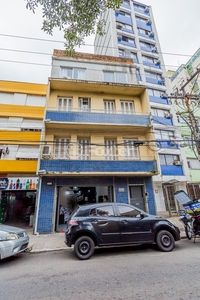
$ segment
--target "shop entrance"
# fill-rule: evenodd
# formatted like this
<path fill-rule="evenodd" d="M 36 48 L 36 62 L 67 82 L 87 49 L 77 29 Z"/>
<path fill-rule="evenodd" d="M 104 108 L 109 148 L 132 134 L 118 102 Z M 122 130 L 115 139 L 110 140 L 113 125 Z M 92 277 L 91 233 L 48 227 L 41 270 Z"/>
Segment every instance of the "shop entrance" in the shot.
<path fill-rule="evenodd" d="M 57 196 L 57 206 L 56 223 L 55 230 L 58 231 L 66 230 L 67 228 L 67 221 L 69 216 L 71 212 L 69 207 L 66 205 L 66 201 L 63 199 L 65 194 L 67 198 L 71 197 L 73 198 L 74 193 L 77 200 L 78 205 L 82 205 L 91 203 L 102 202 L 113 202 L 113 187 L 111 186 L 102 186 L 90 187 L 82 186 L 78 187 L 66 186 L 61 186 L 63 187 L 58 187 Z"/>
<path fill-rule="evenodd" d="M 145 206 L 144 195 L 143 190 L 143 186 L 129 186 L 130 196 L 130 204 L 144 211 L 146 211 Z"/>
<path fill-rule="evenodd" d="M 21 226 L 25 227 L 26 226 L 33 226 L 32 222 L 35 208 L 36 194 L 36 190 L 30 191 L 24 191 L 20 190 L 22 191 L 2 191 L 1 193 L 0 204 L 0 223 L 8 225 L 11 225 L 19 227 Z M 31 218 L 32 220 L 29 219 Z"/>

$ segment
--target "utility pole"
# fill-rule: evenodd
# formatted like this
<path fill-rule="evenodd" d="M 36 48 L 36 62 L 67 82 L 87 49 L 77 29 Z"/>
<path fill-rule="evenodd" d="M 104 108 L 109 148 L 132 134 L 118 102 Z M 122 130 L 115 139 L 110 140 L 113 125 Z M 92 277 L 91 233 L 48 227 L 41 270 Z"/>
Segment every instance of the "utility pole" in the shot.
<path fill-rule="evenodd" d="M 185 92 L 185 88 L 194 77 L 200 73 L 200 69 L 197 69 L 197 70 L 187 81 L 180 89 L 183 93 L 183 98 L 184 96 L 185 103 L 187 110 L 188 116 L 191 126 L 192 139 L 195 141 L 197 153 L 198 154 L 198 158 L 200 161 L 200 134 L 198 126 L 196 122 L 196 120 L 190 105 L 191 103 L 190 99 L 192 98 L 191 95 Z"/>
<path fill-rule="evenodd" d="M 185 88 L 189 83 L 192 79 L 200 73 L 200 69 L 197 69 L 197 70 L 187 81 L 180 89 L 181 95 L 179 93 L 175 96 L 171 96 L 167 98 L 175 99 L 173 98 L 180 99 L 184 99 L 187 110 L 188 116 L 191 126 L 191 137 L 195 142 L 195 143 L 199 161 L 200 159 L 200 133 L 195 117 L 191 108 L 191 101 L 189 100 L 195 100 L 200 99 L 196 96 L 198 95 L 190 94 L 189 94 L 185 92 Z M 187 112 L 182 112 L 183 114 Z M 179 115 L 181 114 L 180 112 Z"/>

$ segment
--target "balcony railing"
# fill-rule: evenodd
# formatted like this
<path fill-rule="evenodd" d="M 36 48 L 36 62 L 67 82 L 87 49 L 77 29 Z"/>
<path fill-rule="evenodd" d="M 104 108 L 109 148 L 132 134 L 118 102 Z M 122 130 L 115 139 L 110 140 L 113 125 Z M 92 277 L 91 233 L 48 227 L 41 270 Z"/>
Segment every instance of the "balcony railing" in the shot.
<path fill-rule="evenodd" d="M 98 110 L 90 109 L 84 110 L 68 108 L 62 108 L 62 109 L 53 107 L 55 108 L 48 108 L 46 112 L 46 121 L 58 122 L 77 123 L 81 123 L 104 124 L 114 124 L 133 125 L 149 126 L 151 123 L 150 118 L 150 114 L 132 111 L 131 109 L 126 111 L 124 110 L 119 111 L 112 109 L 108 110 L 104 110 L 96 109 Z"/>

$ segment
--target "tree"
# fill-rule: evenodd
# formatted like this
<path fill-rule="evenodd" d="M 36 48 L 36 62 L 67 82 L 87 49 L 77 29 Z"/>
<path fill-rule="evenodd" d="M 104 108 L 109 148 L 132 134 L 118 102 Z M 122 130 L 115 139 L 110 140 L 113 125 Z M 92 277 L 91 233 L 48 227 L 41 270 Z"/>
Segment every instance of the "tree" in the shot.
<path fill-rule="evenodd" d="M 47 33 L 51 35 L 53 34 L 53 29 L 58 28 L 64 32 L 65 43 L 65 47 L 68 52 L 74 52 L 75 47 L 79 46 L 84 44 L 84 38 L 87 37 L 96 32 L 101 35 L 105 34 L 104 33 L 104 28 L 105 20 L 98 21 L 100 16 L 107 8 L 115 9 L 120 7 L 122 0 L 24 0 L 27 2 L 26 7 L 35 13 L 35 11 L 38 6 L 42 6 L 43 18 L 42 30 Z"/>

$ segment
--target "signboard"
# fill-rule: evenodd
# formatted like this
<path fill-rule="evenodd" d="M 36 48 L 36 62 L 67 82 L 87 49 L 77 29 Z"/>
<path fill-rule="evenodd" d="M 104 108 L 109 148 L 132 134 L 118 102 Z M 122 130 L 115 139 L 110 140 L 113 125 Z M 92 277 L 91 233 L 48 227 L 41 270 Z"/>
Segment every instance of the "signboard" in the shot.
<path fill-rule="evenodd" d="M 0 189 L 9 190 L 34 190 L 38 188 L 38 178 L 36 177 L 10 177 L 10 178 L 0 178 L 0 182 L 4 179 L 4 180 L 7 179 L 6 180 L 8 183 L 6 187 Z"/>
<path fill-rule="evenodd" d="M 0 190 L 2 190 L 7 189 L 9 182 L 8 178 L 0 178 Z"/>

